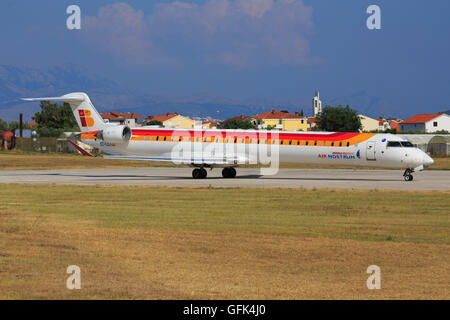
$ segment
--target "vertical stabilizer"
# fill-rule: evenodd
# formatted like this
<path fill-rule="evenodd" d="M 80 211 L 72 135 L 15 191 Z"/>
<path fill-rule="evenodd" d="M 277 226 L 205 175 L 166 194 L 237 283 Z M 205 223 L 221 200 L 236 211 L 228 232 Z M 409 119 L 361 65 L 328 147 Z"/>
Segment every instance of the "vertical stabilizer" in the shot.
<path fill-rule="evenodd" d="M 78 125 L 82 132 L 91 131 L 95 131 L 103 129 L 106 125 L 102 118 L 92 104 L 87 94 L 80 92 L 70 93 L 60 97 L 27 98 L 21 99 L 27 101 L 61 101 L 69 103 L 73 112 Z"/>

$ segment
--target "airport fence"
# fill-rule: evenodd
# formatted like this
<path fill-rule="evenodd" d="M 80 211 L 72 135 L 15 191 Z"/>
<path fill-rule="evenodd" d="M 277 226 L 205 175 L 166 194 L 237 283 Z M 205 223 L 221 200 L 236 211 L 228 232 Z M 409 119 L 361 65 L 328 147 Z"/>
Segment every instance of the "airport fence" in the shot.
<path fill-rule="evenodd" d="M 16 137 L 16 149 L 26 152 L 41 152 L 45 153 L 50 152 L 57 152 L 68 153 L 77 152 L 74 148 L 69 145 L 67 138 L 44 137 L 40 137 L 24 138 Z"/>

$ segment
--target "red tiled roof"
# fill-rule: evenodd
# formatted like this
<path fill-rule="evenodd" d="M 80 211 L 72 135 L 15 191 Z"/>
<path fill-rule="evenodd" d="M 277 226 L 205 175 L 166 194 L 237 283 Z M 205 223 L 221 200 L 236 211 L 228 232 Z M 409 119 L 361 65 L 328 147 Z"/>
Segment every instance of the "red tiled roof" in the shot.
<path fill-rule="evenodd" d="M 239 116 L 233 117 L 226 120 L 224 121 L 235 120 L 245 120 L 249 118 L 248 116 L 241 115 Z"/>
<path fill-rule="evenodd" d="M 301 119 L 305 117 L 303 117 L 293 114 L 285 112 L 281 112 L 276 110 L 272 110 L 258 115 L 256 115 L 251 118 L 258 119 Z"/>
<path fill-rule="evenodd" d="M 217 126 L 217 123 L 216 123 L 212 121 L 206 121 L 201 124 L 209 124 L 213 126 Z"/>
<path fill-rule="evenodd" d="M 102 118 L 106 119 L 110 119 L 110 120 L 114 119 L 118 119 L 119 117 L 115 115 L 113 115 L 109 113 L 102 113 L 100 114 Z"/>
<path fill-rule="evenodd" d="M 415 123 L 425 123 L 445 113 L 437 113 L 435 114 L 419 114 L 412 117 L 408 119 L 401 122 L 401 124 L 406 124 L 410 123 L 414 124 Z"/>
<path fill-rule="evenodd" d="M 156 120 L 158 121 L 163 122 L 168 120 L 178 115 L 178 113 L 170 113 L 170 112 L 165 115 L 150 116 L 145 119 L 148 121 Z"/>
<path fill-rule="evenodd" d="M 308 122 L 313 123 L 317 122 L 316 121 L 316 118 L 314 117 L 309 117 L 307 118 Z"/>
<path fill-rule="evenodd" d="M 128 119 L 143 119 L 144 117 L 136 113 L 125 113 L 114 111 L 113 111 L 109 113 L 103 113 L 101 114 L 102 118 L 111 119 L 117 119 L 121 118 Z"/>
<path fill-rule="evenodd" d="M 136 113 L 126 113 L 114 111 L 109 113 L 112 115 L 118 117 L 123 117 L 129 119 L 143 119 L 144 117 Z"/>

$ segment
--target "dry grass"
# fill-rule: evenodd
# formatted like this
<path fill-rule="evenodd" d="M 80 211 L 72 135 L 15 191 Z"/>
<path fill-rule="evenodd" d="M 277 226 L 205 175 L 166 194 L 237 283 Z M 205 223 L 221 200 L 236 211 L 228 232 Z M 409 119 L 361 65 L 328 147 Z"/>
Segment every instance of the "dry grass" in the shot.
<path fill-rule="evenodd" d="M 413 192 L 277 189 L 226 189 L 139 187 L 99 187 L 39 185 L 3 185 L 0 197 L 0 299 L 30 298 L 49 299 L 105 298 L 110 299 L 212 299 L 301 299 L 305 298 L 324 299 L 379 299 L 449 298 L 450 245 L 448 211 L 450 204 L 450 192 Z M 382 289 L 373 291 L 366 289 L 366 268 L 372 264 L 380 265 L 382 272 Z M 79 265 L 82 273 L 82 289 L 71 291 L 65 288 L 67 265 Z"/>
<path fill-rule="evenodd" d="M 150 163 L 146 161 L 118 160 L 108 159 L 104 159 L 100 157 L 87 157 L 76 154 L 52 153 L 32 153 L 16 152 L 0 152 L 0 170 L 39 170 L 62 169 L 83 169 L 106 168 L 140 167 L 159 166 L 175 166 L 170 163 L 158 162 L 154 162 Z"/>
<path fill-rule="evenodd" d="M 0 152 L 0 170 L 37 170 L 60 169 L 78 169 L 101 168 L 147 167 L 174 167 L 173 163 L 165 162 L 156 162 L 106 159 L 85 157 L 77 154 L 49 153 L 26 153 L 18 151 L 4 152 Z M 356 168 L 351 166 L 333 166 L 313 165 L 283 164 L 280 168 L 300 168 L 323 169 L 354 169 Z M 450 158 L 435 158 L 435 163 L 429 168 L 436 170 L 450 170 Z M 361 167 L 356 169 L 376 169 L 376 168 Z"/>

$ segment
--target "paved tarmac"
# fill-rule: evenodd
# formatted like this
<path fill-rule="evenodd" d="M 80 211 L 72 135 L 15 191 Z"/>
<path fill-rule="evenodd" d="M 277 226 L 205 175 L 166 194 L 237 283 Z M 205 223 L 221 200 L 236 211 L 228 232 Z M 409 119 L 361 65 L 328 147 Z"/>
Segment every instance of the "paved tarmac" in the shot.
<path fill-rule="evenodd" d="M 188 168 L 122 168 L 118 169 L 77 169 L 55 170 L 0 170 L 0 183 L 45 184 L 107 185 L 160 186 L 201 186 L 226 187 L 305 188 L 334 188 L 367 189 L 408 190 L 450 190 L 450 171 L 426 171 L 414 173 L 414 179 L 411 183 L 404 181 L 401 170 L 374 170 L 310 169 L 280 169 L 277 175 L 261 176 L 259 169 L 237 168 L 237 177 L 233 179 L 224 179 L 221 175 L 221 169 L 208 170 L 208 175 L 207 179 L 193 180 L 191 174 L 192 170 Z"/>

